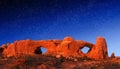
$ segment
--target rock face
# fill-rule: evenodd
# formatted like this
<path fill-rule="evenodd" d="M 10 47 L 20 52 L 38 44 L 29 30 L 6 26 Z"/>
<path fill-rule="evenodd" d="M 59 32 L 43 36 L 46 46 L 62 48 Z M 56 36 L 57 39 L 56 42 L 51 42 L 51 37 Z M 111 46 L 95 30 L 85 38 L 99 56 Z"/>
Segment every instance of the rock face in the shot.
<path fill-rule="evenodd" d="M 89 59 L 90 58 L 99 59 L 107 59 L 108 57 L 107 45 L 105 39 L 102 37 L 98 37 L 96 41 L 96 43 L 88 54 Z"/>
<path fill-rule="evenodd" d="M 113 52 L 112 51 L 111 58 L 115 58 L 115 53 Z"/>
<path fill-rule="evenodd" d="M 107 49 L 107 45 L 105 39 L 102 37 L 98 37 L 96 43 L 97 44 L 93 44 L 85 41 L 80 40 L 76 40 L 71 37 L 66 37 L 62 40 L 25 40 L 15 41 L 15 42 L 11 44 L 7 44 L 0 47 L 0 51 L 1 49 L 0 53 L 4 55 L 4 57 L 9 57 L 14 56 L 16 57 L 26 55 L 37 55 L 42 54 L 41 48 L 43 47 L 44 48 L 47 50 L 44 54 L 44 55 L 48 55 L 53 56 L 60 55 L 64 57 L 71 57 L 69 56 L 76 57 L 87 57 L 93 59 L 99 60 L 100 59 L 107 59 L 108 57 Z M 90 50 L 86 53 L 84 53 L 80 50 L 83 48 L 86 47 L 90 48 Z"/>

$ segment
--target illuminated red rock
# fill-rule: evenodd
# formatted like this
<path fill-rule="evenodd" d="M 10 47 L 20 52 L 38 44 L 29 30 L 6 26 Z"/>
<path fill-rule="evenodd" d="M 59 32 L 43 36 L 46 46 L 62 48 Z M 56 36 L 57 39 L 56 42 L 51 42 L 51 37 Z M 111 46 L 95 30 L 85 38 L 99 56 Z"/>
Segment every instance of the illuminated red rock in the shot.
<path fill-rule="evenodd" d="M 108 54 L 106 40 L 102 37 L 98 37 L 96 41 L 96 43 L 88 54 L 89 59 L 90 58 L 97 59 L 107 59 L 108 58 Z"/>
<path fill-rule="evenodd" d="M 22 40 L 18 41 L 15 41 L 14 43 L 7 45 L 9 46 L 5 49 L 4 49 L 3 53 L 6 57 L 15 56 L 24 55 L 28 55 L 41 54 L 40 51 L 40 48 L 43 47 L 47 49 L 46 55 L 47 54 L 54 53 L 53 50 L 54 49 L 55 51 L 56 45 L 50 40 L 43 40 L 39 41 L 29 40 Z M 39 51 L 36 50 L 38 50 L 39 48 Z"/>
<path fill-rule="evenodd" d="M 55 40 L 24 40 L 16 41 L 13 43 L 4 45 L 0 47 L 1 51 L 2 49 L 1 53 L 5 56 L 3 57 L 9 57 L 13 56 L 18 57 L 16 56 L 31 55 L 37 55 L 42 54 L 41 47 L 45 48 L 47 50 L 44 54 L 44 55 L 48 55 L 53 56 L 60 55 L 64 57 L 86 57 L 98 60 L 99 59 L 106 59 L 108 58 L 107 49 L 107 45 L 105 39 L 102 37 L 98 37 L 96 43 L 97 44 L 92 44 L 92 43 L 80 40 L 75 40 L 74 38 L 70 37 L 66 37 L 62 40 L 57 40 L 59 39 Z M 80 50 L 83 48 L 86 47 L 90 48 L 90 50 L 86 53 L 84 53 Z"/>
<path fill-rule="evenodd" d="M 65 57 L 73 56 L 74 57 L 81 57 L 85 56 L 84 52 L 83 54 L 81 50 L 84 46 L 87 46 L 91 48 L 94 44 L 84 41 L 78 40 L 77 41 L 75 40 L 71 37 L 65 37 L 64 40 L 59 44 L 61 45 L 58 45 L 56 49 L 57 53 L 58 54 L 59 54 Z"/>

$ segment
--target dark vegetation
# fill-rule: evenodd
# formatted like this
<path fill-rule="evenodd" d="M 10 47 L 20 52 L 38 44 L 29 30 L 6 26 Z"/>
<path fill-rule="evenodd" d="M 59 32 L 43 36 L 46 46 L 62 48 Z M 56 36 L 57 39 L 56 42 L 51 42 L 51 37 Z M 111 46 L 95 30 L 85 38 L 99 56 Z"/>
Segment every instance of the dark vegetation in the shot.
<path fill-rule="evenodd" d="M 1 57 L 0 60 L 0 69 L 6 69 L 4 68 L 9 69 L 52 69 L 50 68 L 55 69 L 68 69 L 66 68 L 71 69 L 69 68 L 74 69 L 120 69 L 120 59 L 118 58 L 111 59 L 105 60 L 93 60 L 86 57 L 82 58 L 78 58 L 72 57 L 66 58 L 62 57 L 58 58 L 52 56 L 38 55 L 31 56 L 27 55 L 19 57 L 16 58 L 14 57 L 5 58 Z"/>

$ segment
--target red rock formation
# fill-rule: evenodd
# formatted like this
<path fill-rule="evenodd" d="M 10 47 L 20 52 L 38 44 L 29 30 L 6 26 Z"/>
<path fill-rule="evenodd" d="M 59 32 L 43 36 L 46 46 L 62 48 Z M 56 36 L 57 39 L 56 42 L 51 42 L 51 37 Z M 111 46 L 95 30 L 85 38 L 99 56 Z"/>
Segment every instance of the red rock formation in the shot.
<path fill-rule="evenodd" d="M 7 57 L 13 56 L 26 55 L 26 54 L 29 55 L 33 55 L 38 53 L 34 52 L 38 49 L 40 49 L 40 47 L 43 47 L 47 49 L 46 55 L 48 52 L 48 54 L 53 53 L 53 48 L 55 51 L 56 45 L 50 40 L 43 40 L 39 41 L 27 40 L 20 40 L 22 41 L 17 41 L 11 44 L 10 43 L 6 49 L 4 49 L 3 54 Z"/>
<path fill-rule="evenodd" d="M 97 40 L 96 44 L 93 44 L 85 41 L 79 40 L 75 40 L 71 37 L 66 37 L 62 40 L 25 40 L 15 41 L 14 43 L 5 45 L 4 44 L 1 48 L 4 50 L 0 52 L 6 57 L 14 56 L 18 57 L 17 56 L 27 55 L 31 55 L 42 54 L 42 51 L 40 49 L 41 47 L 46 48 L 47 52 L 43 53 L 46 55 L 50 55 L 53 56 L 60 55 L 64 57 L 70 57 L 68 56 L 79 57 L 83 57 L 87 56 L 88 58 L 97 59 L 95 60 L 100 59 L 104 59 L 108 58 L 107 49 L 107 45 L 105 39 L 101 37 L 98 37 Z M 86 45 L 89 48 L 91 49 L 86 54 L 81 51 L 81 49 L 85 47 Z"/>
<path fill-rule="evenodd" d="M 113 51 L 110 58 L 115 58 L 115 53 Z"/>
<path fill-rule="evenodd" d="M 98 37 L 96 41 L 96 43 L 91 50 L 87 55 L 89 58 L 93 58 L 98 60 L 99 59 L 107 59 L 108 58 L 107 45 L 105 39 L 102 37 Z"/>

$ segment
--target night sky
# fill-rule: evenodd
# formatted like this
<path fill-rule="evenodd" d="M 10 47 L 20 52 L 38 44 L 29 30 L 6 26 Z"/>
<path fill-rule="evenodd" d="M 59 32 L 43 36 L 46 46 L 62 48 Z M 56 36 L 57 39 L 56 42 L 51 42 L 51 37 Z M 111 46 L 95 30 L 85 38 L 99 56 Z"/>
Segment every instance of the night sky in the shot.
<path fill-rule="evenodd" d="M 90 42 L 95 43 L 96 39 L 97 36 L 101 36 L 105 37 L 108 45 L 108 49 L 109 55 L 113 52 L 115 52 L 115 55 L 120 56 L 120 0 L 0 0 L 0 45 L 4 44 L 5 43 L 11 43 L 15 41 L 16 40 L 31 39 L 35 40 L 50 39 L 62 39 L 66 36 L 71 36 L 75 39 L 84 40 Z"/>

